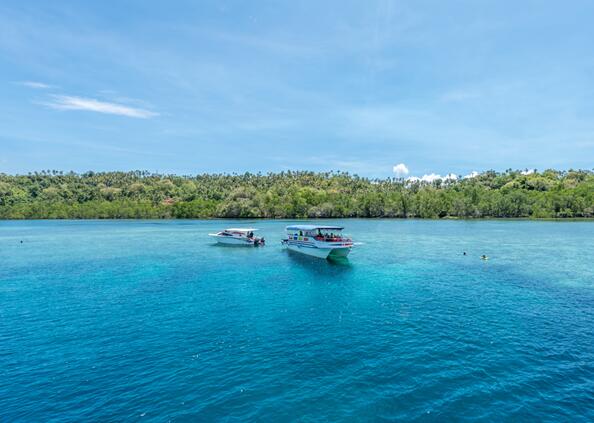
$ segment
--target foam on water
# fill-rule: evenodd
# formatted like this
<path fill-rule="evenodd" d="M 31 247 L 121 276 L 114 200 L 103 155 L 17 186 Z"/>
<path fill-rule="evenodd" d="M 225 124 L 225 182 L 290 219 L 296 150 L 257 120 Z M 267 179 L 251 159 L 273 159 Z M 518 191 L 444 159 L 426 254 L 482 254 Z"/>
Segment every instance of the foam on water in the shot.
<path fill-rule="evenodd" d="M 0 420 L 59 421 L 141 419 L 145 421 L 212 419 L 281 421 L 299 419 L 306 421 L 418 419 L 422 420 L 487 419 L 592 421 L 594 412 L 594 222 L 346 220 L 340 222 L 358 243 L 347 262 L 334 263 L 312 259 L 282 250 L 280 243 L 286 221 L 104 221 L 0 222 Z M 260 228 L 268 243 L 264 248 L 227 248 L 214 245 L 207 234 L 221 228 L 248 223 Z"/>

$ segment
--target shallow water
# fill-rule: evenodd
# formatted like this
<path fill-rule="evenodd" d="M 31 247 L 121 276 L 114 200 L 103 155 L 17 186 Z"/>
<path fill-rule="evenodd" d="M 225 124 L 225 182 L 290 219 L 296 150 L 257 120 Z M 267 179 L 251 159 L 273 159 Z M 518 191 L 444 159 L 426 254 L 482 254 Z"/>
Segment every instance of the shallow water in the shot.
<path fill-rule="evenodd" d="M 412 419 L 438 422 L 454 419 L 594 421 L 594 222 L 345 220 L 346 232 L 365 244 L 355 247 L 347 262 L 332 263 L 283 251 L 279 242 L 287 221 L 42 221 L 0 222 L 0 421 L 57 421 L 100 420 L 186 421 L 191 420 L 337 421 Z M 214 246 L 207 234 L 221 228 L 248 224 L 261 228 L 269 244 L 262 248 Z M 488 254 L 490 261 L 480 261 L 480 254 Z"/>

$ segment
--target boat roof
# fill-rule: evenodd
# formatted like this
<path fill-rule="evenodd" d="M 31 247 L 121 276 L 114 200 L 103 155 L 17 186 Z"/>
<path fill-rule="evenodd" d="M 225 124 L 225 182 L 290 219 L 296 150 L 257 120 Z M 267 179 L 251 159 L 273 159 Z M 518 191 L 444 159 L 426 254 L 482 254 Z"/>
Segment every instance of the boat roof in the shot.
<path fill-rule="evenodd" d="M 314 230 L 318 229 L 323 230 L 342 230 L 345 228 L 340 226 L 317 225 L 292 225 L 286 227 L 286 230 Z"/>
<path fill-rule="evenodd" d="M 224 230 L 226 231 L 233 232 L 251 232 L 256 231 L 259 229 L 253 228 L 228 228 Z"/>

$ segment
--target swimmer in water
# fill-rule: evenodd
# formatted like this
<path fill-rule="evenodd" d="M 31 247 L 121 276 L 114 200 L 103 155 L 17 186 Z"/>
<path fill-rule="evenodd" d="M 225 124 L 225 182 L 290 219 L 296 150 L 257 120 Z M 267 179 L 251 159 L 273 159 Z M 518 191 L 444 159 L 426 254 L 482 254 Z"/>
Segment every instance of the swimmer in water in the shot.
<path fill-rule="evenodd" d="M 488 260 L 488 256 L 484 255 L 482 255 L 481 258 L 483 260 Z"/>

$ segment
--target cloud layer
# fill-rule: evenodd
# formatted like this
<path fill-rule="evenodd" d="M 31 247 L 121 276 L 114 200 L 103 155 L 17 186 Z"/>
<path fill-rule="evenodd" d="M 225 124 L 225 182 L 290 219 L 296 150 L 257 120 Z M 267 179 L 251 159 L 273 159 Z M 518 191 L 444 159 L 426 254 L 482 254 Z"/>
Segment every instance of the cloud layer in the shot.
<path fill-rule="evenodd" d="M 430 183 L 434 182 L 438 180 L 447 181 L 455 181 L 461 178 L 454 173 L 450 173 L 444 176 L 434 173 L 429 173 L 431 174 L 426 174 L 421 177 L 412 176 L 406 179 L 408 181 L 413 183 L 416 182 L 425 182 Z M 462 179 L 468 179 L 473 178 L 479 176 L 479 172 L 475 171 L 470 172 L 472 173 L 462 176 Z"/>
<path fill-rule="evenodd" d="M 398 164 L 393 167 L 393 171 L 396 175 L 398 177 L 403 177 L 409 174 L 409 170 L 407 166 L 403 163 L 399 163 L 401 164 Z"/>
<path fill-rule="evenodd" d="M 88 98 L 73 96 L 57 95 L 52 97 L 53 100 L 43 104 L 54 109 L 65 110 L 79 110 L 124 116 L 128 117 L 146 119 L 158 116 L 158 113 L 143 109 L 131 107 L 125 105 Z"/>
<path fill-rule="evenodd" d="M 53 87 L 54 86 L 43 83 L 34 81 L 21 81 L 20 84 L 27 87 L 37 89 L 49 89 Z"/>
<path fill-rule="evenodd" d="M 464 176 L 463 179 L 468 179 L 473 178 L 479 176 L 479 172 L 475 171 L 473 171 L 469 174 Z"/>
<path fill-rule="evenodd" d="M 422 182 L 431 183 L 439 180 L 447 182 L 448 181 L 455 181 L 461 178 L 466 179 L 473 178 L 479 175 L 479 173 L 473 170 L 471 173 L 461 177 L 453 173 L 449 173 L 444 176 L 439 174 L 435 173 L 426 174 L 420 177 L 416 176 L 411 176 L 405 179 L 408 182 L 413 183 L 418 182 Z M 409 169 L 403 162 L 393 166 L 393 171 L 397 177 L 402 178 L 406 176 L 410 173 Z"/>
<path fill-rule="evenodd" d="M 432 173 L 430 174 L 426 174 L 421 177 L 416 177 L 414 176 L 407 178 L 407 181 L 414 182 L 425 182 L 430 183 L 438 180 L 449 181 L 454 181 L 458 179 L 458 176 L 452 173 L 450 173 L 444 176 L 438 174 Z"/>

